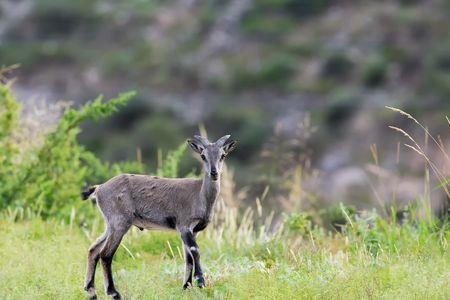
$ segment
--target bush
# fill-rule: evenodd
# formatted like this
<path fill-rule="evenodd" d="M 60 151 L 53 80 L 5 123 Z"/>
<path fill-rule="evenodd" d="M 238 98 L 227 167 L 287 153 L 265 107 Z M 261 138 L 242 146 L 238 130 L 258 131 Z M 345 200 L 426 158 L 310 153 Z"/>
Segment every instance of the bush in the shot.
<path fill-rule="evenodd" d="M 326 59 L 322 69 L 322 75 L 325 77 L 332 78 L 340 80 L 345 79 L 351 72 L 354 66 L 352 61 L 348 57 L 345 53 L 339 53 L 335 53 L 331 55 Z"/>
<path fill-rule="evenodd" d="M 260 12 L 266 12 L 271 13 L 275 12 L 282 13 L 287 13 L 296 18 L 302 19 L 308 17 L 312 17 L 326 10 L 331 4 L 331 0 L 318 0 L 314 1 L 300 0 L 262 0 L 255 3 L 253 7 L 253 11 Z"/>
<path fill-rule="evenodd" d="M 369 59 L 363 74 L 363 81 L 366 87 L 377 87 L 381 85 L 385 82 L 388 65 L 385 59 L 381 57 L 376 56 Z"/>
<path fill-rule="evenodd" d="M 99 1 L 88 1 L 84 0 L 78 1 L 60 1 L 38 0 L 30 17 L 34 30 L 36 30 L 37 34 L 42 37 L 62 37 L 72 33 L 82 25 L 87 22 L 92 26 L 96 24 L 99 20 L 100 15 L 95 11 Z M 64 23 L 64 27 L 60 25 Z"/>
<path fill-rule="evenodd" d="M 331 5 L 331 0 L 318 0 L 314 1 L 298 0 L 285 0 L 285 10 L 289 13 L 298 18 L 311 17 L 323 12 Z"/>
<path fill-rule="evenodd" d="M 351 206 L 346 206 L 342 205 L 331 205 L 325 209 L 320 212 L 321 219 L 323 224 L 328 227 L 332 227 L 339 231 L 351 220 L 355 217 L 356 213 L 356 209 Z"/>
<path fill-rule="evenodd" d="M 13 136 L 14 132 L 17 127 L 19 106 L 12 96 L 8 86 L 0 85 L 0 183 L 1 181 L 0 190 L 0 209 L 6 207 L 12 199 L 10 197 L 6 197 L 10 189 L 18 184 L 19 180 L 14 161 L 15 161 L 18 151 L 18 150 L 14 142 Z"/>
<path fill-rule="evenodd" d="M 94 101 L 83 106 L 78 110 L 68 108 L 53 132 L 43 137 L 42 146 L 36 148 L 24 149 L 19 150 L 15 143 L 15 135 L 20 129 L 18 121 L 19 107 L 11 94 L 9 87 L 1 85 L 0 90 L 0 141 L 1 145 L 0 176 L 1 185 L 0 190 L 0 210 L 8 207 L 27 209 L 45 218 L 51 216 L 68 217 L 73 207 L 77 208 L 80 203 L 79 198 L 80 189 L 86 184 L 86 179 L 92 179 L 97 169 L 101 170 L 102 176 L 109 176 L 119 170 L 102 165 L 93 155 L 77 143 L 76 137 L 80 131 L 79 126 L 82 122 L 88 119 L 96 120 L 114 113 L 134 96 L 133 92 L 122 94 L 106 103 L 102 102 L 102 97 L 99 97 Z M 95 168 L 90 167 L 88 163 L 94 164 Z"/>
<path fill-rule="evenodd" d="M 231 78 L 231 84 L 234 89 L 254 88 L 262 86 L 267 87 L 273 87 L 282 89 L 287 88 L 290 80 L 295 74 L 295 60 L 291 56 L 284 54 L 278 54 L 263 60 L 261 66 L 253 69 L 246 65 L 241 63 L 234 67 Z"/>
<path fill-rule="evenodd" d="M 439 98 L 442 103 L 446 102 L 450 96 L 450 56 L 449 52 L 450 48 L 450 45 L 445 44 L 440 46 L 436 49 L 431 49 L 425 61 L 426 62 L 425 85 L 425 90 L 430 93 L 435 95 Z"/>
<path fill-rule="evenodd" d="M 359 99 L 354 94 L 350 92 L 345 91 L 342 93 L 338 93 L 333 96 L 332 100 L 327 109 L 324 113 L 324 119 L 325 125 L 329 127 L 330 132 L 334 132 L 334 134 L 339 130 L 346 121 L 350 120 L 353 115 L 357 110 L 359 106 Z"/>
<path fill-rule="evenodd" d="M 295 23 L 291 20 L 282 16 L 270 16 L 262 15 L 257 12 L 247 14 L 242 23 L 242 29 L 249 37 L 254 38 L 256 34 L 256 36 L 269 37 L 273 39 L 279 38 L 287 33 L 291 32 L 295 27 Z"/>
<path fill-rule="evenodd" d="M 286 217 L 284 221 L 284 226 L 288 231 L 288 232 L 302 235 L 309 234 L 311 230 L 312 225 L 311 218 L 308 214 L 304 213 L 293 213 Z"/>

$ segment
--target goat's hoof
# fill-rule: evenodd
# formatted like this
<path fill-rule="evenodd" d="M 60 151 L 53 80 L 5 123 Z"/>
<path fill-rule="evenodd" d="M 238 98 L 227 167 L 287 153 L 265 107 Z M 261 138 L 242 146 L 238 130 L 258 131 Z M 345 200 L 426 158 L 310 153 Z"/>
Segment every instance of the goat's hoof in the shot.
<path fill-rule="evenodd" d="M 111 298 L 115 300 L 119 300 L 122 299 L 120 294 L 118 293 L 120 292 L 114 291 L 112 292 L 107 293 L 107 295 L 111 297 Z"/>
<path fill-rule="evenodd" d="M 191 282 L 188 282 L 184 283 L 182 287 L 184 291 L 185 290 L 189 288 L 192 287 L 192 283 Z"/>
<path fill-rule="evenodd" d="M 89 293 L 87 295 L 87 299 L 92 300 L 97 300 L 98 298 L 96 294 L 94 292 L 93 294 Z"/>
<path fill-rule="evenodd" d="M 97 298 L 96 291 L 95 293 L 95 288 L 93 287 L 85 287 L 84 290 L 85 290 L 87 294 L 87 298 L 90 300 L 96 300 Z"/>
<path fill-rule="evenodd" d="M 198 287 L 202 289 L 203 288 L 205 287 L 205 281 L 203 277 L 198 277 L 197 279 L 196 277 L 196 282 Z"/>

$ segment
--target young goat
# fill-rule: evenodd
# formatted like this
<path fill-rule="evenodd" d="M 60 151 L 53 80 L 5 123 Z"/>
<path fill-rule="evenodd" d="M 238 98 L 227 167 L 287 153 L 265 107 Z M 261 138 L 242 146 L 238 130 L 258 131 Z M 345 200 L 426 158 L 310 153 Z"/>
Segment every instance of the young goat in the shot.
<path fill-rule="evenodd" d="M 198 287 L 203 288 L 205 284 L 201 267 L 199 249 L 195 239 L 198 232 L 204 230 L 210 221 L 213 207 L 220 190 L 220 177 L 224 159 L 234 148 L 236 143 L 227 135 L 211 144 L 205 137 L 197 136 L 186 141 L 192 149 L 199 154 L 203 162 L 204 174 L 203 179 L 171 179 L 142 175 L 125 174 L 119 175 L 102 184 L 91 188 L 82 194 L 84 200 L 91 198 L 95 201 L 104 218 L 106 227 L 105 231 L 89 249 L 85 288 L 90 298 L 95 300 L 96 296 L 94 285 L 95 270 L 97 263 L 100 259 L 104 275 L 105 292 L 114 299 L 122 299 L 114 285 L 111 268 L 113 257 L 125 233 L 134 225 L 141 229 L 164 229 L 177 230 L 180 234 L 184 251 L 186 271 L 183 285 L 184 289 L 192 284 L 192 270 Z"/>

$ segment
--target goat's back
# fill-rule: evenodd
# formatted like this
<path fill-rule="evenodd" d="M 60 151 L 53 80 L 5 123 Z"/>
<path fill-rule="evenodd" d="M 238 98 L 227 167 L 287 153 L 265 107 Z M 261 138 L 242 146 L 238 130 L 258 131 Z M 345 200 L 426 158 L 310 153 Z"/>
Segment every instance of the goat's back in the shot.
<path fill-rule="evenodd" d="M 112 178 L 103 184 L 99 186 L 97 193 L 98 203 L 100 208 L 104 214 L 110 214 L 113 210 L 116 213 L 134 215 L 159 223 L 160 219 L 164 219 L 168 216 L 174 217 L 179 221 L 188 216 L 196 215 L 194 202 L 199 197 L 202 181 L 198 179 L 182 178 L 171 179 L 145 175 L 129 174 L 122 174 Z"/>

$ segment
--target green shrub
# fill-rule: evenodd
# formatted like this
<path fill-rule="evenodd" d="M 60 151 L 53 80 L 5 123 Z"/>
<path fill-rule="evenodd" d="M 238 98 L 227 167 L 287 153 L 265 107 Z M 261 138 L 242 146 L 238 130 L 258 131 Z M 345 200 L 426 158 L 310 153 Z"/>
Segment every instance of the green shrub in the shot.
<path fill-rule="evenodd" d="M 450 48 L 450 45 L 446 44 L 442 44 L 436 49 L 431 49 L 427 55 L 425 62 L 426 67 L 425 78 L 425 90 L 430 93 L 438 96 L 443 103 L 447 101 L 450 96 L 450 56 L 449 52 Z"/>
<path fill-rule="evenodd" d="M 365 68 L 363 75 L 363 81 L 366 87 L 377 87 L 381 85 L 385 82 L 388 66 L 388 64 L 384 58 L 380 56 L 376 56 L 369 59 Z"/>
<path fill-rule="evenodd" d="M 311 218 L 308 214 L 304 213 L 293 213 L 288 216 L 286 216 L 284 221 L 284 225 L 288 232 L 302 235 L 309 234 L 311 230 L 312 226 Z"/>
<path fill-rule="evenodd" d="M 6 197 L 10 189 L 18 184 L 19 180 L 15 164 L 15 160 L 17 159 L 18 150 L 14 142 L 14 133 L 17 129 L 18 123 L 18 118 L 19 106 L 12 96 L 10 91 L 9 86 L 0 85 L 0 183 L 0 209 L 6 207 L 12 199 L 10 197 Z"/>
<path fill-rule="evenodd" d="M 360 99 L 354 94 L 351 92 L 345 91 L 341 93 L 337 92 L 333 97 L 331 102 L 328 106 L 324 113 L 324 122 L 329 128 L 329 130 L 335 134 L 342 126 L 346 121 L 350 120 L 352 116 L 358 108 Z"/>
<path fill-rule="evenodd" d="M 350 220 L 354 219 L 356 214 L 356 210 L 353 206 L 349 206 L 339 205 L 334 204 L 329 206 L 321 211 L 320 210 L 320 215 L 323 225 L 328 227 L 332 227 L 339 231 L 344 226 L 348 223 L 350 217 Z"/>
<path fill-rule="evenodd" d="M 30 18 L 38 35 L 54 37 L 58 35 L 64 36 L 73 32 L 84 23 L 88 21 L 91 26 L 96 25 L 99 21 L 100 16 L 96 11 L 99 1 L 96 0 L 92 1 L 88 0 L 74 1 L 64 1 L 38 0 L 30 16 Z M 60 25 L 64 23 L 64 27 Z"/>
<path fill-rule="evenodd" d="M 331 5 L 331 0 L 317 0 L 313 1 L 303 0 L 284 0 L 285 4 L 285 10 L 289 13 L 298 18 L 311 17 L 323 12 Z"/>
<path fill-rule="evenodd" d="M 257 68 L 252 68 L 245 64 L 241 63 L 235 65 L 232 71 L 231 82 L 232 87 L 236 89 L 253 88 L 262 86 L 267 87 L 273 87 L 282 89 L 287 88 L 290 80 L 295 74 L 296 70 L 295 67 L 296 63 L 294 58 L 289 55 L 283 54 L 278 54 L 262 60 L 262 65 Z"/>
<path fill-rule="evenodd" d="M 264 0 L 258 1 L 253 5 L 253 11 L 261 13 L 263 12 L 270 13 L 276 12 L 277 13 L 287 13 L 294 17 L 302 19 L 306 17 L 311 17 L 316 15 L 324 11 L 330 6 L 331 2 L 330 0 L 317 0 L 313 1 L 303 0 Z"/>
<path fill-rule="evenodd" d="M 94 101 L 83 106 L 78 110 L 71 108 L 66 109 L 55 130 L 43 138 L 42 147 L 19 150 L 15 146 L 15 135 L 18 130 L 18 106 L 11 94 L 9 86 L 0 86 L 0 129 L 1 154 L 0 167 L 0 180 L 2 184 L 0 188 L 0 209 L 11 208 L 19 208 L 28 209 L 45 218 L 50 216 L 65 217 L 69 216 L 73 207 L 78 208 L 82 216 L 84 211 L 80 206 L 79 196 L 80 190 L 86 183 L 86 179 L 91 178 L 95 175 L 93 169 L 85 163 L 93 163 L 104 175 L 113 173 L 104 166 L 82 147 L 78 145 L 76 137 L 80 130 L 79 125 L 87 119 L 95 120 L 112 114 L 122 107 L 134 96 L 133 92 L 122 94 L 104 104 L 101 96 Z"/>
<path fill-rule="evenodd" d="M 254 35 L 258 35 L 263 36 L 274 38 L 278 38 L 284 34 L 291 32 L 295 28 L 295 24 L 291 19 L 280 16 L 267 16 L 256 13 L 251 14 L 247 14 L 242 23 L 242 30 L 254 39 Z"/>
<path fill-rule="evenodd" d="M 321 71 L 323 76 L 329 78 L 340 80 L 345 79 L 350 74 L 353 69 L 354 65 L 353 63 L 345 53 L 337 52 L 339 53 L 334 53 L 327 57 L 324 63 Z"/>
<path fill-rule="evenodd" d="M 167 157 L 163 160 L 158 162 L 158 167 L 155 173 L 158 176 L 164 177 L 173 178 L 177 177 L 179 173 L 180 163 L 184 154 L 185 154 L 187 147 L 187 143 L 183 143 L 174 150 L 168 152 Z"/>

